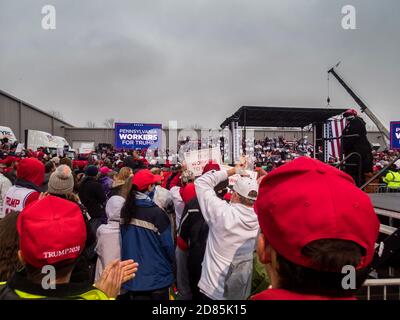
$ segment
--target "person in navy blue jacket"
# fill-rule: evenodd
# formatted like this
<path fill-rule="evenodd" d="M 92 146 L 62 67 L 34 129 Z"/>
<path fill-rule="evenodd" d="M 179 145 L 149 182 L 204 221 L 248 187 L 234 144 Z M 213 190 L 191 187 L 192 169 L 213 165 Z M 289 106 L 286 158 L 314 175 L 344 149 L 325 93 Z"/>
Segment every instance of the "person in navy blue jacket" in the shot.
<path fill-rule="evenodd" d="M 140 268 L 136 275 L 135 279 L 126 283 L 123 288 L 129 292 L 125 295 L 125 299 L 138 300 L 169 300 L 169 288 L 172 284 L 174 280 L 173 270 L 174 260 L 174 246 L 170 219 L 166 213 L 154 203 L 153 199 L 155 187 L 155 184 L 161 180 L 161 176 L 153 175 L 148 169 L 144 169 L 137 172 L 132 179 L 132 188 L 126 201 L 121 211 L 121 259 L 133 259 L 140 264 Z"/>

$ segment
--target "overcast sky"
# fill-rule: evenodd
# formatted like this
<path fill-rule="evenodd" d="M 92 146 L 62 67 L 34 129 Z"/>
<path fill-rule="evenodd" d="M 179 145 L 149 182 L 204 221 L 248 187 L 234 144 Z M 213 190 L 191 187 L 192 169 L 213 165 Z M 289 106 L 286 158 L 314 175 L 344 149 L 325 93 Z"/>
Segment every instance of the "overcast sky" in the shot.
<path fill-rule="evenodd" d="M 42 109 L 60 111 L 65 120 L 76 126 L 83 126 L 89 120 L 95 121 L 99 127 L 106 118 L 114 118 L 118 121 L 162 123 L 177 119 L 179 127 L 197 124 L 208 128 L 217 126 L 242 105 L 258 105 L 326 107 L 327 87 L 327 69 L 341 59 L 340 73 L 387 125 L 390 120 L 400 120 L 399 93 L 400 57 L 400 0 L 347 0 L 343 1 L 323 0 L 132 0 L 17 0 L 0 0 L 0 88 Z M 355 5 L 357 12 L 357 30 L 345 30 L 341 27 L 342 7 L 347 4 Z M 55 5 L 57 30 L 46 31 L 41 28 L 41 8 L 47 4 Z M 346 107 L 355 104 L 333 78 L 331 84 L 331 98 L 333 106 Z"/>

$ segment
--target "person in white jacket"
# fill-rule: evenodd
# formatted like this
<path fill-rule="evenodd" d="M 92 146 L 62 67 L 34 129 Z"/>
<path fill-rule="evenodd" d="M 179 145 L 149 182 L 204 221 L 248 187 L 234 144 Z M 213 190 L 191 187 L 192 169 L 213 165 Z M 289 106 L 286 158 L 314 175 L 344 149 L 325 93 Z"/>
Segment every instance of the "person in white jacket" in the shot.
<path fill-rule="evenodd" d="M 133 175 L 131 170 L 125 170 L 122 168 L 119 174 L 114 180 L 111 189 L 111 196 L 107 202 L 105 209 L 108 221 L 107 224 L 101 224 L 96 233 L 97 242 L 95 250 L 98 256 L 96 265 L 95 276 L 95 280 L 99 279 L 104 269 L 110 262 L 121 258 L 120 219 L 121 210 L 125 202 L 132 184 L 131 182 Z"/>
<path fill-rule="evenodd" d="M 258 186 L 257 181 L 248 177 L 240 177 L 234 187 L 230 203 L 220 199 L 214 191 L 214 187 L 226 180 L 232 175 L 243 172 L 243 168 L 239 165 L 227 171 L 211 171 L 198 178 L 195 182 L 196 192 L 202 213 L 209 227 L 209 233 L 202 268 L 201 278 L 198 285 L 205 300 L 211 299 L 216 300 L 235 300 L 246 299 L 250 296 L 251 285 L 252 263 L 256 240 L 259 230 L 258 220 L 253 208 L 258 192 Z"/>
<path fill-rule="evenodd" d="M 7 192 L 11 187 L 12 185 L 11 181 L 1 173 L 0 174 L 0 219 L 3 218 L 4 218 L 3 205 L 4 199 Z"/>
<path fill-rule="evenodd" d="M 99 279 L 106 266 L 112 261 L 116 259 L 121 259 L 120 238 L 120 216 L 121 210 L 125 202 L 125 198 L 119 195 L 114 195 L 108 200 L 105 208 L 108 220 L 108 224 L 102 224 L 97 230 L 96 236 L 97 238 L 97 244 L 95 249 L 98 256 L 96 265 L 95 282 Z"/>

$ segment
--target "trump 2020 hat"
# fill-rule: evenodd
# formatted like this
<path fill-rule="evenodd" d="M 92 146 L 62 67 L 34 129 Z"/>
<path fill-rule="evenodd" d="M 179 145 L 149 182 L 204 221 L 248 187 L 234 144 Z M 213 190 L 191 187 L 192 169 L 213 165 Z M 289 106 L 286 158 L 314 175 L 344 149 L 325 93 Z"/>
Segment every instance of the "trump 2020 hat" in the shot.
<path fill-rule="evenodd" d="M 254 207 L 257 214 L 261 229 L 266 239 L 275 250 L 286 259 L 298 265 L 313 268 L 312 263 L 302 253 L 303 247 L 314 241 L 324 239 L 336 239 L 352 241 L 365 249 L 365 254 L 358 268 L 363 268 L 369 265 L 373 259 L 375 244 L 379 230 L 379 222 L 370 199 L 367 194 L 356 187 L 351 177 L 342 171 L 311 158 L 301 157 L 273 171 L 262 180 L 259 189 L 259 194 Z"/>
<path fill-rule="evenodd" d="M 70 201 L 53 196 L 48 196 L 29 205 L 19 214 L 17 222 L 17 227 L 20 240 L 20 249 L 25 262 L 34 267 L 40 268 L 46 265 L 51 265 L 63 261 L 70 260 L 74 260 L 79 257 L 84 248 L 86 239 L 86 228 L 81 210 L 77 204 Z"/>

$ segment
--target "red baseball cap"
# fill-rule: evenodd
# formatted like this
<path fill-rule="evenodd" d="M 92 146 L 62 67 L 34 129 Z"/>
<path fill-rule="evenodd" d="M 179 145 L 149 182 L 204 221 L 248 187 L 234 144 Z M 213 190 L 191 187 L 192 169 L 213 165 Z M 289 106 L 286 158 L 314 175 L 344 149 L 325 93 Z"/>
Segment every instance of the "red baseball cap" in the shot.
<path fill-rule="evenodd" d="M 195 186 L 194 183 L 190 183 L 185 186 L 180 188 L 179 192 L 184 203 L 187 204 L 196 196 Z"/>
<path fill-rule="evenodd" d="M 218 171 L 220 171 L 220 167 L 219 164 L 215 163 L 211 160 L 204 166 L 202 174 L 204 174 L 208 172 L 213 170 Z"/>
<path fill-rule="evenodd" d="M 132 184 L 136 186 L 140 192 L 144 190 L 149 186 L 153 184 L 155 184 L 161 181 L 162 177 L 159 175 L 154 175 L 150 170 L 146 169 L 143 169 L 134 174 L 134 175 L 132 179 Z"/>
<path fill-rule="evenodd" d="M 104 166 L 100 168 L 100 173 L 104 175 L 106 175 L 111 172 L 113 171 L 109 168 L 105 166 Z"/>
<path fill-rule="evenodd" d="M 43 184 L 44 180 L 45 171 L 45 167 L 43 163 L 37 159 L 33 158 L 24 158 L 19 162 L 17 170 L 17 178 L 26 180 L 33 183 L 38 186 L 40 186 Z"/>
<path fill-rule="evenodd" d="M 78 205 L 70 201 L 53 196 L 48 196 L 40 200 L 36 201 L 29 205 L 19 214 L 17 222 L 17 227 L 20 240 L 20 250 L 25 261 L 29 264 L 37 268 L 41 268 L 45 265 L 51 265 L 61 261 L 74 260 L 79 257 L 84 248 L 86 239 L 86 228 L 82 212 Z"/>
<path fill-rule="evenodd" d="M 358 114 L 358 112 L 354 109 L 349 109 L 345 112 L 343 113 L 344 117 L 355 116 L 359 115 Z"/>
<path fill-rule="evenodd" d="M 375 242 L 378 236 L 379 228 L 379 221 L 368 195 L 356 187 L 352 178 L 345 173 L 320 161 L 305 157 L 301 157 L 273 171 L 262 179 L 259 189 L 259 193 L 254 207 L 257 214 L 261 229 L 267 240 L 276 251 L 288 260 L 296 264 L 307 267 L 312 267 L 312 263 L 301 252 L 304 246 L 314 241 L 324 239 L 338 239 L 352 241 L 365 249 L 365 255 L 357 268 L 363 268 L 369 265 L 373 259 Z"/>
<path fill-rule="evenodd" d="M 10 166 L 10 165 L 18 160 L 16 157 L 11 156 L 7 156 L 4 160 L 0 160 L 0 163 L 4 164 L 8 166 Z"/>

